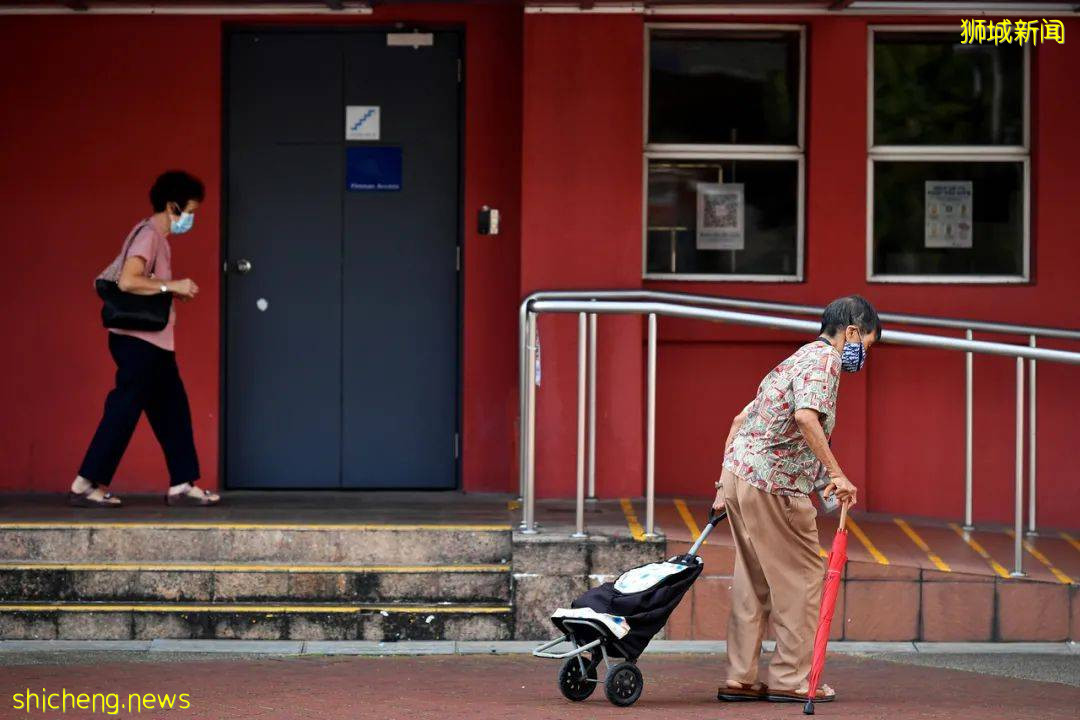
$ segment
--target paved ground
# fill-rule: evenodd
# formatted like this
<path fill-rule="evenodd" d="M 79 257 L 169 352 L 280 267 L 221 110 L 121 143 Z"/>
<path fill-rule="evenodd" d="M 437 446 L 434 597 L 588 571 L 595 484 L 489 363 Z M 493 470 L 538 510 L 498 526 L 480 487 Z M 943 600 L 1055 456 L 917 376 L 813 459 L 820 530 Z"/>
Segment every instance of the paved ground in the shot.
<path fill-rule="evenodd" d="M 144 713 L 142 717 L 247 718 L 366 718 L 415 720 L 465 718 L 469 720 L 575 718 L 647 718 L 698 717 L 751 719 L 802 717 L 799 706 L 760 703 L 727 705 L 714 701 L 716 684 L 724 669 L 717 656 L 653 656 L 640 661 L 647 685 L 642 699 L 630 710 L 615 708 L 599 692 L 580 706 L 563 700 L 554 686 L 558 663 L 520 656 L 334 657 L 259 658 L 228 656 L 177 656 L 135 660 L 116 653 L 92 656 L 65 654 L 62 664 L 9 664 L 0 675 L 0 718 L 27 716 L 12 709 L 12 693 L 24 689 L 58 691 L 136 693 L 190 693 L 190 710 Z M 939 718 L 992 720 L 1077 718 L 1080 688 L 1057 683 L 995 677 L 969 672 L 920 666 L 862 657 L 832 656 L 826 678 L 844 694 L 840 702 L 819 707 L 818 716 L 829 718 Z M 23 653 L 4 660 L 9 663 L 40 662 L 41 658 Z M 1032 664 L 1030 656 L 1012 657 L 1014 664 Z M 1072 663 L 1072 680 L 1076 685 L 1080 667 Z M 1073 662 L 1074 658 L 1054 657 L 1053 663 Z M 65 717 L 95 717 L 69 711 Z M 138 717 L 121 711 L 120 717 Z M 999 655 L 990 662 L 1003 663 Z"/>
<path fill-rule="evenodd" d="M 1080 655 L 1044 654 L 1027 654 L 1023 655 L 1001 654 L 949 654 L 906 653 L 902 654 L 874 654 L 869 657 L 907 664 L 968 671 L 1013 678 L 1061 683 L 1080 687 Z"/>

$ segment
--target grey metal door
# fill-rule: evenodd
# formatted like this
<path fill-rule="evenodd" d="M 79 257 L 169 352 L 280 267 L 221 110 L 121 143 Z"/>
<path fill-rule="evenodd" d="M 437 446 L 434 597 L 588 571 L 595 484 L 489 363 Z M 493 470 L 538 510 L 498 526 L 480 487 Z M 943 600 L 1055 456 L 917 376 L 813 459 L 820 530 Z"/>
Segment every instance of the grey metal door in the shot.
<path fill-rule="evenodd" d="M 385 32 L 242 31 L 229 36 L 227 82 L 228 147 L 225 416 L 226 482 L 232 488 L 375 488 L 450 489 L 456 487 L 458 394 L 458 249 L 460 221 L 460 36 L 453 32 L 435 32 L 432 46 L 391 46 Z M 377 108 L 378 137 L 346 140 L 346 107 Z"/>

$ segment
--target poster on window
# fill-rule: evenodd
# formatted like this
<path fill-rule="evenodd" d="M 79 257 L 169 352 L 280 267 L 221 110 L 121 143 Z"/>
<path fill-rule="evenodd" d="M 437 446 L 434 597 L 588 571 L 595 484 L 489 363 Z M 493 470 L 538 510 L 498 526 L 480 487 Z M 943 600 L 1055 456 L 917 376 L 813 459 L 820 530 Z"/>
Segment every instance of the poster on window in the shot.
<path fill-rule="evenodd" d="M 745 239 L 744 225 L 745 209 L 744 183 L 698 183 L 697 188 L 697 212 L 696 247 L 700 250 L 743 250 Z"/>
<path fill-rule="evenodd" d="M 925 235 L 924 240 L 926 248 L 973 248 L 973 183 L 969 181 L 925 181 Z"/>

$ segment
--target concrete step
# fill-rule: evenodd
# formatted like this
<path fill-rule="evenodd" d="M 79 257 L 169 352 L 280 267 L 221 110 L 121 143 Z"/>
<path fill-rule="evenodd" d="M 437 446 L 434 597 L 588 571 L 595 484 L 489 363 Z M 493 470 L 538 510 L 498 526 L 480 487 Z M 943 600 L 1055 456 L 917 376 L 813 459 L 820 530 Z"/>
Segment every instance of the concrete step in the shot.
<path fill-rule="evenodd" d="M 488 564 L 509 562 L 511 555 L 511 526 L 499 524 L 456 525 L 423 524 L 401 525 L 359 524 L 274 524 L 147 522 L 48 522 L 0 523 L 0 557 L 7 561 L 70 563 L 146 562 L 188 562 L 307 564 L 396 565 Z"/>
<path fill-rule="evenodd" d="M 261 564 L 115 562 L 111 563 L 44 563 L 0 562 L 0 597 L 9 602 L 165 601 L 170 602 L 244 602 L 249 601 L 379 603 L 393 602 L 510 603 L 510 564 L 411 566 L 368 566 L 325 564 L 297 565 Z"/>
<path fill-rule="evenodd" d="M 513 613 L 507 604 L 457 604 L 237 603 L 17 603 L 0 603 L 0 637 L 10 640 L 94 639 L 99 640 L 196 639 L 298 640 L 507 640 L 513 636 Z"/>

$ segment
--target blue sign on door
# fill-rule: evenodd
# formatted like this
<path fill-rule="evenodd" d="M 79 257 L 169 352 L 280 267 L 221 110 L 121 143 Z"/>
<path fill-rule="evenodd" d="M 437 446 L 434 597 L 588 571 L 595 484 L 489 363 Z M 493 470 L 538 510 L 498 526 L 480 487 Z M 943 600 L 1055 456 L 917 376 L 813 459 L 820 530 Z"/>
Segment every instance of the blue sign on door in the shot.
<path fill-rule="evenodd" d="M 400 191 L 402 182 L 402 149 L 398 147 L 349 147 L 346 151 L 346 190 L 351 191 Z"/>

